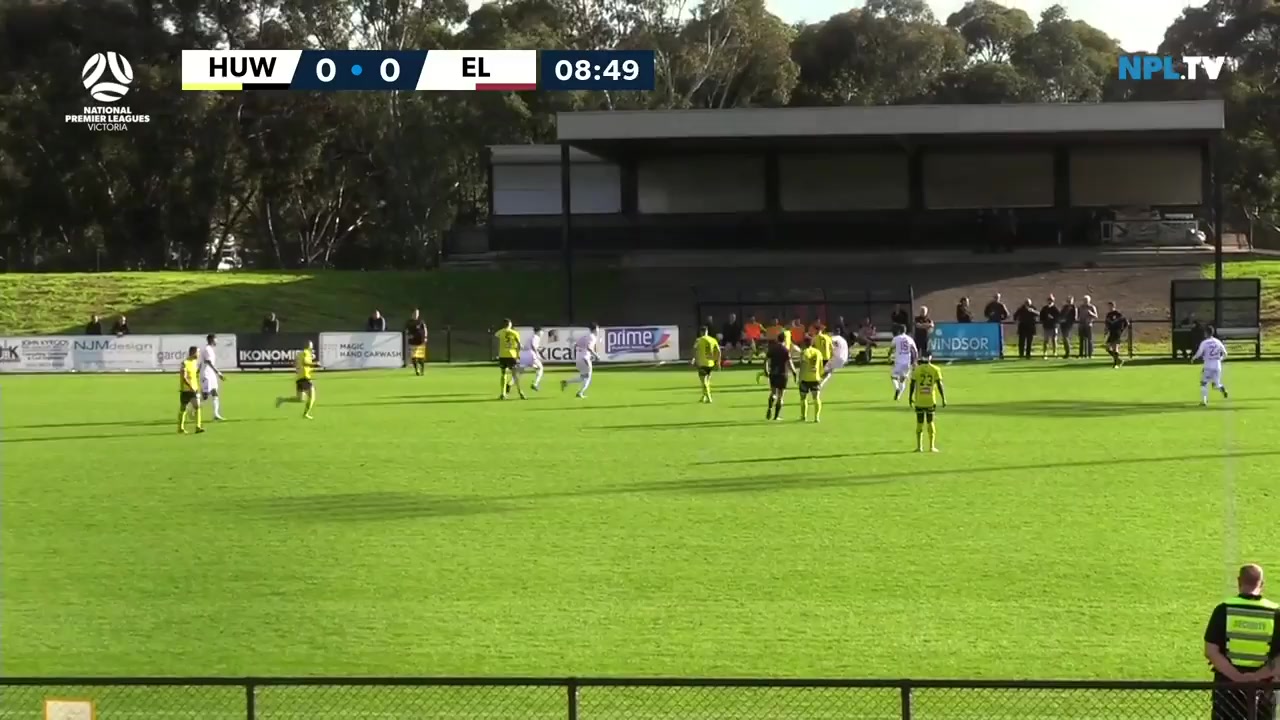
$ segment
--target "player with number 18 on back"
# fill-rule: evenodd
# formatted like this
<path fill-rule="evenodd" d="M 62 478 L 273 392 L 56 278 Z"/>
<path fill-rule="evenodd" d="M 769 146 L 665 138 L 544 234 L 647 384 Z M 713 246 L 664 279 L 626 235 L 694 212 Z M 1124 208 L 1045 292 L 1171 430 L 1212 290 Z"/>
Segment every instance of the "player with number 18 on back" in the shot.
<path fill-rule="evenodd" d="M 1202 406 L 1208 406 L 1209 387 L 1212 383 L 1222 395 L 1225 400 L 1229 395 L 1223 383 L 1222 376 L 1223 371 L 1222 364 L 1227 356 L 1227 351 L 1224 344 L 1215 336 L 1215 328 L 1210 325 L 1205 328 L 1206 337 L 1200 344 L 1191 361 L 1203 360 L 1203 366 L 1200 383 L 1201 387 Z"/>

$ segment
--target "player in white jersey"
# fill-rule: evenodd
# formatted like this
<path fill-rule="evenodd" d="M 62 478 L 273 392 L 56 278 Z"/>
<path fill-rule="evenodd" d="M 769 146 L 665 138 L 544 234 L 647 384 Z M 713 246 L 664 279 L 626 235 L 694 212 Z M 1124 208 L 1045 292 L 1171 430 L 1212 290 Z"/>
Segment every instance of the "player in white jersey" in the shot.
<path fill-rule="evenodd" d="M 1224 399 L 1228 397 L 1228 393 L 1223 383 L 1222 376 L 1223 371 L 1222 364 L 1227 355 L 1227 351 L 1224 344 L 1214 335 L 1215 329 L 1211 326 L 1205 326 L 1206 337 L 1199 346 L 1191 361 L 1203 360 L 1203 365 L 1200 383 L 1201 387 L 1202 405 L 1208 406 L 1209 387 L 1212 383 L 1221 393 Z"/>
<path fill-rule="evenodd" d="M 529 337 L 525 342 L 521 350 L 518 367 L 514 373 L 518 376 L 533 369 L 536 373 L 531 387 L 532 391 L 539 391 L 544 369 L 540 354 L 542 327 L 534 326 Z"/>
<path fill-rule="evenodd" d="M 899 400 L 907 385 L 916 361 L 919 356 L 919 351 L 915 342 L 907 333 L 905 326 L 899 324 L 893 327 L 894 336 L 891 343 L 892 350 L 894 357 L 894 365 L 890 375 L 894 386 L 894 401 Z"/>
<path fill-rule="evenodd" d="M 837 326 L 832 335 L 832 356 L 826 365 L 824 375 L 819 384 L 819 389 L 823 389 L 834 373 L 842 368 L 849 362 L 849 348 L 847 340 L 844 336 L 845 330 L 842 326 Z"/>
<path fill-rule="evenodd" d="M 220 421 L 224 419 L 220 413 L 220 381 L 225 378 L 217 366 L 215 349 L 217 336 L 209 333 L 206 346 L 199 351 L 199 358 L 201 391 L 202 399 L 206 401 L 212 398 L 213 411 L 215 420 Z"/>
<path fill-rule="evenodd" d="M 584 398 L 592 380 L 594 363 L 599 357 L 596 349 L 599 329 L 598 325 L 592 324 L 589 329 L 588 333 L 580 337 L 575 344 L 576 363 L 579 377 L 569 380 L 562 380 L 561 385 L 562 391 L 570 385 L 581 384 L 581 388 L 575 395 L 579 398 Z"/>

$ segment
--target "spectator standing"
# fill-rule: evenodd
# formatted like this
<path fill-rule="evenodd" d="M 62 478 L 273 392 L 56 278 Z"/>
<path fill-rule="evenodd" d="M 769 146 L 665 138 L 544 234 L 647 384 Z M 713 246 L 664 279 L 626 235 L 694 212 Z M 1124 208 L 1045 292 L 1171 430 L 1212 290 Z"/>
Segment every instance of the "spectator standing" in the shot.
<path fill-rule="evenodd" d="M 1098 318 L 1098 312 L 1096 307 L 1092 302 L 1091 295 L 1085 295 L 1079 309 L 1077 319 L 1079 326 L 1079 345 L 1077 357 L 1086 358 L 1092 358 L 1094 354 L 1093 331 L 1093 324 Z"/>
<path fill-rule="evenodd" d="M 111 332 L 118 337 L 122 337 L 130 334 L 130 330 L 126 316 L 121 315 L 112 327 Z"/>
<path fill-rule="evenodd" d="M 727 320 L 722 326 L 721 331 L 723 337 L 722 344 L 723 348 L 727 351 L 731 349 L 738 354 L 739 359 L 743 359 L 742 350 L 743 345 L 744 327 L 743 323 L 739 320 L 736 314 L 730 313 Z"/>
<path fill-rule="evenodd" d="M 929 347 L 929 340 L 934 328 L 934 322 L 929 315 L 929 311 L 927 307 L 922 305 L 919 309 L 919 315 L 914 318 L 914 339 L 919 350 L 922 356 L 926 353 Z"/>
<path fill-rule="evenodd" d="M 86 335 L 97 335 L 99 336 L 103 334 L 102 322 L 98 315 L 94 314 L 86 325 L 84 333 Z"/>
<path fill-rule="evenodd" d="M 969 297 L 961 297 L 956 309 L 956 321 L 959 323 L 972 323 L 972 314 L 969 303 Z"/>
<path fill-rule="evenodd" d="M 1052 294 L 1047 297 L 1046 304 L 1040 309 L 1040 321 L 1043 333 L 1042 344 L 1042 359 L 1048 359 L 1051 354 L 1056 357 L 1060 314 L 1056 303 L 1056 299 Z"/>
<path fill-rule="evenodd" d="M 1073 331 L 1077 316 L 1077 310 L 1074 297 L 1069 297 L 1066 303 L 1060 308 L 1059 319 L 1061 330 L 1061 338 L 1064 352 L 1063 359 L 1070 359 L 1070 338 Z"/>
<path fill-rule="evenodd" d="M 905 328 L 910 328 L 911 318 L 909 312 L 900 304 L 895 306 L 891 316 L 891 324 L 896 325 L 900 325 Z"/>
<path fill-rule="evenodd" d="M 427 357 L 428 329 L 421 317 L 419 309 L 415 309 L 412 313 L 411 318 L 406 322 L 405 331 L 406 342 L 409 348 L 409 355 L 414 372 L 416 376 L 424 376 Z"/>
<path fill-rule="evenodd" d="M 367 332 L 386 332 L 386 319 L 381 315 L 380 311 L 375 309 L 373 313 L 369 318 L 366 325 Z"/>
<path fill-rule="evenodd" d="M 1016 323 L 1019 343 L 1019 358 L 1030 359 L 1033 353 L 1034 341 L 1039 320 L 1039 314 L 1031 299 L 1027 298 L 1022 306 L 1014 314 L 1014 319 Z"/>
<path fill-rule="evenodd" d="M 1254 563 L 1240 567 L 1237 580 L 1238 594 L 1218 604 L 1212 612 L 1204 633 L 1204 655 L 1211 665 L 1215 684 L 1261 682 L 1272 678 L 1275 671 L 1267 667 L 1280 651 L 1280 638 L 1276 635 L 1280 624 L 1276 603 L 1263 598 L 1264 579 L 1262 568 Z M 1221 688 L 1213 690 L 1213 720 L 1243 720 L 1247 718 L 1268 719 L 1274 717 L 1275 707 L 1274 694 L 1263 689 L 1240 689 Z"/>
<path fill-rule="evenodd" d="M 273 312 L 268 314 L 266 318 L 264 318 L 261 328 L 261 332 L 264 334 L 277 334 L 280 329 L 280 323 L 275 313 Z"/>
<path fill-rule="evenodd" d="M 1002 323 L 1010 320 L 1010 314 L 1008 308 L 1002 301 L 1002 294 L 996 293 L 993 298 L 986 306 L 983 313 L 988 322 L 997 323 Z"/>

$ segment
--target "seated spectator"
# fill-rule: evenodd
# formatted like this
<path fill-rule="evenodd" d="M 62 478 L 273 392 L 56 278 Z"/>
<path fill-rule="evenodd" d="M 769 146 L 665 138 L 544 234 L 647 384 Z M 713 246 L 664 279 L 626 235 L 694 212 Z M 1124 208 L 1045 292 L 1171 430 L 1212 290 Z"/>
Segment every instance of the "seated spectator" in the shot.
<path fill-rule="evenodd" d="M 379 311 L 375 310 L 368 320 L 366 327 L 368 332 L 386 332 L 386 321 Z"/>
<path fill-rule="evenodd" d="M 102 335 L 103 333 L 102 322 L 98 315 L 94 314 L 86 325 L 84 333 L 86 335 Z"/>
<path fill-rule="evenodd" d="M 260 331 L 265 334 L 275 334 L 279 332 L 280 327 L 280 323 L 275 313 L 270 313 L 264 320 Z"/>
<path fill-rule="evenodd" d="M 121 315 L 113 325 L 111 331 L 115 336 L 122 337 L 131 333 L 126 316 Z"/>

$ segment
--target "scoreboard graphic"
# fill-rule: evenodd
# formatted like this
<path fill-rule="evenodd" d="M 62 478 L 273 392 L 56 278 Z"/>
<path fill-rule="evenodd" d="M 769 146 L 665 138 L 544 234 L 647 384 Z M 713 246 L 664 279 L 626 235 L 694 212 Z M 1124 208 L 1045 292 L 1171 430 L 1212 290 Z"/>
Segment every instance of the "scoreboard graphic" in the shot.
<path fill-rule="evenodd" d="M 360 90 L 447 91 L 532 91 L 538 88 L 538 51 L 532 50 L 335 51 L 311 50 L 233 50 L 221 51 L 183 50 L 182 55 L 182 89 L 196 91 L 287 90 L 322 91 Z"/>
<path fill-rule="evenodd" d="M 532 91 L 540 89 L 552 91 L 652 91 L 656 83 L 655 53 L 651 50 L 418 50 L 411 51 L 239 50 L 186 50 L 182 52 L 182 90 L 197 91 L 301 90 L 306 91 Z"/>

